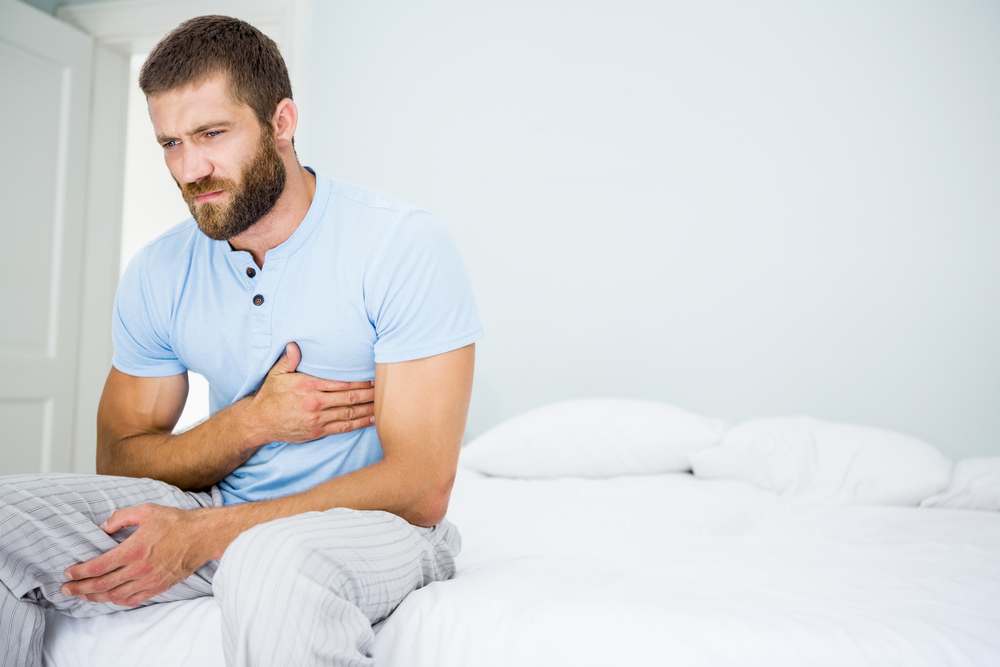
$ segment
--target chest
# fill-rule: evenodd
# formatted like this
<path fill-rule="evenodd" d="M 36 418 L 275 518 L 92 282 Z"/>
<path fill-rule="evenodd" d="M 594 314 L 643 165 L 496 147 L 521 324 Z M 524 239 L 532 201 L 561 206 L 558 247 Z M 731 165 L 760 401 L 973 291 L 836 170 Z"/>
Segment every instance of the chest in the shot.
<path fill-rule="evenodd" d="M 231 402 L 256 389 L 287 343 L 296 341 L 302 352 L 301 372 L 329 379 L 348 380 L 371 379 L 374 375 L 374 345 L 377 337 L 366 308 L 363 275 L 335 257 L 297 256 L 265 262 L 262 270 L 254 265 L 226 267 L 194 267 L 177 300 L 171 324 L 171 343 L 180 360 L 190 369 L 201 374 Z"/>

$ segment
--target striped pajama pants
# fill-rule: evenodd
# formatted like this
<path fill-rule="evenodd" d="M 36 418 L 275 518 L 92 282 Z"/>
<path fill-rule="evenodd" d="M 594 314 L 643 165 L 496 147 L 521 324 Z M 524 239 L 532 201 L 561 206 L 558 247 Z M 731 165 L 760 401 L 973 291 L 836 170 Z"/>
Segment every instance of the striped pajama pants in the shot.
<path fill-rule="evenodd" d="M 431 582 L 449 579 L 454 573 L 454 558 L 462 544 L 457 530 L 446 521 L 432 528 L 416 527 L 390 513 L 335 509 L 324 512 L 312 512 L 259 525 L 243 533 L 231 544 L 220 561 L 210 561 L 185 580 L 144 605 L 215 595 L 221 608 L 223 649 L 227 665 L 290 665 L 371 666 L 372 624 L 388 616 L 408 593 Z M 41 667 L 45 607 L 79 618 L 123 610 L 113 604 L 87 602 L 60 594 L 65 569 L 109 551 L 135 530 L 129 527 L 109 537 L 98 527 L 117 509 L 147 502 L 184 509 L 222 505 L 217 488 L 210 493 L 188 492 L 155 480 L 100 476 L 49 474 L 0 477 L 0 667 Z"/>

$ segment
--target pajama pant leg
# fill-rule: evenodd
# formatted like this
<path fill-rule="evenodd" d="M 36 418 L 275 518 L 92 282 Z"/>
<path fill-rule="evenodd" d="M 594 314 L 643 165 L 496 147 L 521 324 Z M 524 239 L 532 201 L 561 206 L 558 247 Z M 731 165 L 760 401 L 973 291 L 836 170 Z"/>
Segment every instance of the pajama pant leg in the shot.
<path fill-rule="evenodd" d="M 370 654 L 374 638 L 371 625 L 389 615 L 408 593 L 427 584 L 451 578 L 455 572 L 454 559 L 462 545 L 457 529 L 446 521 L 432 528 L 415 527 L 388 512 L 335 509 L 324 512 L 312 512 L 263 524 L 243 533 L 225 552 L 212 586 L 222 611 L 224 656 L 228 667 L 250 665 L 262 667 L 306 666 L 369 667 L 375 664 Z"/>
<path fill-rule="evenodd" d="M 127 528 L 109 537 L 99 527 L 115 510 L 147 502 L 184 509 L 221 505 L 219 494 L 184 492 L 168 484 L 152 480 L 105 476 L 47 474 L 0 477 L 0 646 L 0 667 L 40 667 L 42 659 L 41 647 L 44 629 L 44 608 L 55 608 L 71 616 L 82 617 L 119 611 L 124 608 L 108 603 L 93 603 L 60 594 L 66 568 L 106 553 L 133 532 L 135 528 Z M 212 560 L 185 581 L 144 603 L 149 604 L 211 595 L 211 580 L 219 563 Z"/>

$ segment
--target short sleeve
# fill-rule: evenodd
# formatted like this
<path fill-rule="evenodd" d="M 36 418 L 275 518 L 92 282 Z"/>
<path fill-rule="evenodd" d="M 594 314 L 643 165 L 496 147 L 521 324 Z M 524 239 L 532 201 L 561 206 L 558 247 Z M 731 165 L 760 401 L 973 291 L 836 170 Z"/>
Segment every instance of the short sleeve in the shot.
<path fill-rule="evenodd" d="M 169 344 L 169 334 L 164 321 L 164 314 L 156 311 L 157 306 L 163 307 L 165 300 L 152 294 L 146 275 L 147 252 L 143 251 L 131 261 L 118 287 L 115 302 L 112 326 L 112 337 L 115 350 L 113 365 L 120 372 L 139 377 L 162 377 L 184 373 L 187 369 L 179 360 Z"/>
<path fill-rule="evenodd" d="M 366 294 L 366 306 L 376 331 L 374 353 L 375 363 L 391 363 L 433 356 L 466 346 L 481 338 L 483 334 L 468 275 L 456 245 L 443 223 L 427 213 L 419 212 L 410 215 L 401 222 L 382 259 L 370 294 Z"/>

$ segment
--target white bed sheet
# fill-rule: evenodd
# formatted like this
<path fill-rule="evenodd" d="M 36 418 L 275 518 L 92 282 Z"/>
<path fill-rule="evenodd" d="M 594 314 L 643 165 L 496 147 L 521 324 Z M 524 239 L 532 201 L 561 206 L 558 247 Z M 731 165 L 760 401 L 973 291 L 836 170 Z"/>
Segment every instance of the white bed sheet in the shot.
<path fill-rule="evenodd" d="M 460 469 L 448 517 L 461 528 L 465 542 L 456 579 L 414 592 L 378 630 L 374 652 L 380 667 L 540 665 L 675 664 L 693 665 L 1000 665 L 1000 513 L 891 507 L 823 507 L 791 503 L 741 482 L 702 480 L 683 474 L 606 479 L 517 480 L 489 478 Z M 53 619 L 45 644 L 49 667 L 221 665 L 218 612 L 212 600 L 156 606 L 97 619 Z"/>

